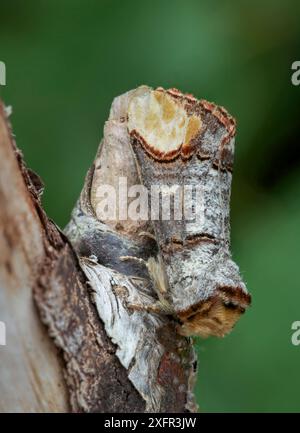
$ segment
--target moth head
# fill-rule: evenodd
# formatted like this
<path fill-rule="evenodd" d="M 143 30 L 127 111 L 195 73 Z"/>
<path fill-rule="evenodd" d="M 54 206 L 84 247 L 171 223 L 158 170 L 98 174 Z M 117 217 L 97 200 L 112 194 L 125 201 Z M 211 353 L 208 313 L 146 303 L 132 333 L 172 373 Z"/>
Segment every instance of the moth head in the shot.
<path fill-rule="evenodd" d="M 216 295 L 196 305 L 191 307 L 187 310 L 178 314 L 182 324 L 177 328 L 180 335 L 187 336 L 198 336 L 205 338 L 212 336 L 223 337 L 230 332 L 240 317 L 251 303 L 251 296 L 240 288 L 228 287 L 223 287 L 218 289 Z"/>

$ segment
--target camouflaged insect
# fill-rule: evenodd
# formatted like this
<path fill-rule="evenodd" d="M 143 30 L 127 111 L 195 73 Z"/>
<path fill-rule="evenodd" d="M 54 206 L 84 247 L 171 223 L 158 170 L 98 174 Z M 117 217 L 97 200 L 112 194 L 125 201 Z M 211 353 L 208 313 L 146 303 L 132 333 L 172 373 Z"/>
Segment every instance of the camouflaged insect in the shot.
<path fill-rule="evenodd" d="M 159 250 L 157 258 L 148 260 L 147 267 L 156 287 L 162 308 L 167 312 L 172 312 L 179 320 L 178 332 L 182 335 L 223 336 L 230 331 L 240 316 L 250 304 L 251 298 L 241 278 L 238 267 L 232 260 L 229 248 L 230 240 L 229 211 L 234 149 L 235 121 L 224 109 L 204 100 L 197 100 L 190 94 L 185 95 L 175 89 L 165 90 L 161 88 L 154 90 L 144 85 L 130 93 L 127 115 L 127 126 L 141 181 L 150 191 L 152 184 L 169 187 L 191 185 L 201 189 L 201 205 L 193 221 L 187 221 L 184 217 L 179 220 L 172 219 L 166 220 L 158 219 L 153 221 L 155 236 Z"/>

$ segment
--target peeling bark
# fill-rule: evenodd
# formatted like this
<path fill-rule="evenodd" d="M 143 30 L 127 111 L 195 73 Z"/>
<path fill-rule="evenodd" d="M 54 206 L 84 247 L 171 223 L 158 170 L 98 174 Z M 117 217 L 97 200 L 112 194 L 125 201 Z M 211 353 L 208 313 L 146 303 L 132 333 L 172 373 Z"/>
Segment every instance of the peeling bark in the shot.
<path fill-rule="evenodd" d="M 0 377 L 0 412 L 56 412 L 77 411 L 128 412 L 143 411 L 146 405 L 127 377 L 126 371 L 121 365 L 115 355 L 116 348 L 107 336 L 89 295 L 89 289 L 74 252 L 67 239 L 46 215 L 41 206 L 40 200 L 41 184 L 38 177 L 28 170 L 24 163 L 20 152 L 15 145 L 4 107 L 0 107 L 0 225 L 1 229 L 0 302 L 0 319 L 5 322 L 7 333 L 7 345 L 0 347 L 1 372 Z M 32 291 L 34 292 L 40 315 L 56 345 L 50 340 L 44 327 L 37 317 Z"/>
<path fill-rule="evenodd" d="M 0 210 L 1 234 L 1 319 L 7 323 L 7 346 L 1 348 L 1 376 L 0 389 L 5 398 L 1 400 L 0 411 L 20 412 L 74 411 L 95 412 L 142 412 L 146 411 L 179 412 L 196 410 L 191 392 L 195 366 L 194 353 L 190 341 L 176 335 L 174 320 L 142 312 L 132 312 L 124 308 L 124 316 L 131 327 L 136 321 L 138 333 L 132 332 L 133 340 L 143 328 L 146 332 L 139 344 L 134 357 L 124 357 L 124 342 L 114 340 L 105 321 L 100 319 L 96 306 L 101 307 L 101 293 L 93 285 L 92 271 L 100 272 L 103 292 L 122 310 L 122 289 L 126 287 L 140 298 L 139 288 L 144 288 L 145 298 L 151 301 L 151 282 L 142 267 L 134 263 L 122 263 L 117 257 L 133 248 L 140 257 L 146 257 L 156 251 L 156 244 L 151 239 L 138 236 L 135 227 L 129 227 L 128 233 L 124 236 L 125 224 L 120 229 L 120 233 L 105 233 L 97 227 L 98 222 L 93 219 L 93 209 L 89 199 L 91 174 L 95 170 L 96 164 L 87 177 L 87 184 L 81 196 L 87 218 L 92 218 L 91 227 L 88 223 L 82 228 L 74 226 L 74 215 L 67 232 L 76 232 L 77 239 L 81 239 L 80 248 L 76 254 L 68 239 L 47 216 L 41 206 L 40 198 L 42 187 L 39 177 L 26 168 L 21 154 L 15 145 L 4 107 L 1 106 L 0 150 L 1 154 Z M 115 260 L 120 264 L 114 270 L 98 263 L 95 270 L 93 261 L 83 259 L 94 253 L 93 244 L 104 251 L 115 247 Z M 55 344 L 50 341 L 37 317 L 32 297 L 32 290 L 42 320 Z M 140 348 L 146 371 L 152 372 L 147 376 L 138 360 Z M 92 229 L 91 243 L 84 235 Z M 140 283 L 133 284 L 135 275 Z M 157 356 L 153 356 L 152 349 L 156 350 Z M 144 337 L 149 337 L 149 347 Z"/>

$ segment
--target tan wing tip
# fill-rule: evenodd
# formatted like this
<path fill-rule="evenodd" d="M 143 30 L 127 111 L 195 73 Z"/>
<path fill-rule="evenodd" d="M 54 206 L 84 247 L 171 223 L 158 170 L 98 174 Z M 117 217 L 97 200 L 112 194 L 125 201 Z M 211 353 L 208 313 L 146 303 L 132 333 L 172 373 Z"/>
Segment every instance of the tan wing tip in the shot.
<path fill-rule="evenodd" d="M 197 99 L 190 95 L 184 95 L 176 89 L 165 90 L 160 87 L 154 90 L 153 89 L 144 87 L 144 92 L 140 92 L 130 100 L 128 111 L 128 130 L 131 136 L 137 139 L 148 153 L 157 160 L 164 161 L 168 161 L 181 154 L 185 158 L 191 153 L 193 140 L 200 134 L 202 126 L 201 117 L 199 113 L 194 113 L 189 110 L 188 103 L 198 103 Z"/>

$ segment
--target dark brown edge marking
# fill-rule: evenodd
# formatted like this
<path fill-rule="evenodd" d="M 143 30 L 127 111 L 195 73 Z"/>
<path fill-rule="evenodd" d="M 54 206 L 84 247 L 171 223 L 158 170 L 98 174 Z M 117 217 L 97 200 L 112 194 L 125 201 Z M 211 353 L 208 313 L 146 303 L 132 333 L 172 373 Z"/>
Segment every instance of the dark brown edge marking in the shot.
<path fill-rule="evenodd" d="M 225 127 L 230 137 L 233 137 L 236 133 L 236 121 L 228 112 L 224 107 L 215 104 L 204 99 L 201 99 L 199 102 L 203 109 L 209 112 L 218 120 L 221 125 Z"/>
<path fill-rule="evenodd" d="M 195 235 L 187 236 L 184 240 L 180 239 L 170 239 L 166 242 L 159 245 L 160 250 L 164 253 L 174 252 L 179 251 L 185 250 L 187 246 L 196 246 L 203 243 L 210 243 L 217 244 L 222 241 L 220 240 L 222 239 L 218 239 L 213 236 L 209 234 L 199 234 Z"/>
<path fill-rule="evenodd" d="M 186 162 L 191 159 L 194 154 L 201 161 L 209 160 L 214 159 L 212 155 L 200 153 L 202 151 L 196 152 L 196 146 L 186 146 L 183 148 L 182 144 L 176 149 L 170 152 L 165 153 L 158 151 L 147 143 L 141 135 L 134 129 L 129 133 L 131 138 L 141 145 L 148 155 L 152 157 L 155 161 L 168 163 L 176 160 L 181 156 L 182 160 Z M 213 169 L 233 173 L 233 164 L 224 164 L 220 158 L 213 161 L 212 166 Z"/>
<path fill-rule="evenodd" d="M 129 132 L 130 136 L 134 138 L 139 142 L 140 142 L 145 151 L 151 155 L 155 160 L 164 162 L 165 161 L 171 161 L 177 158 L 181 152 L 182 144 L 180 144 L 178 148 L 173 150 L 169 152 L 161 152 L 156 149 L 152 146 L 148 144 L 144 138 L 134 129 L 133 130 Z"/>
<path fill-rule="evenodd" d="M 247 292 L 246 292 L 240 287 L 224 286 L 217 288 L 218 292 L 223 293 L 225 296 L 230 298 L 229 301 L 234 301 L 242 305 L 243 304 L 247 306 L 251 306 L 251 295 Z"/>
<path fill-rule="evenodd" d="M 247 293 L 240 287 L 223 286 L 216 289 L 216 294 L 191 306 L 184 310 L 177 311 L 177 315 L 181 321 L 185 321 L 189 319 L 200 312 L 204 314 L 210 310 L 213 305 L 221 299 L 227 300 L 227 302 L 236 304 L 236 308 L 238 308 L 242 314 L 247 307 L 251 305 L 251 294 Z M 206 303 L 208 306 L 203 309 Z"/>

